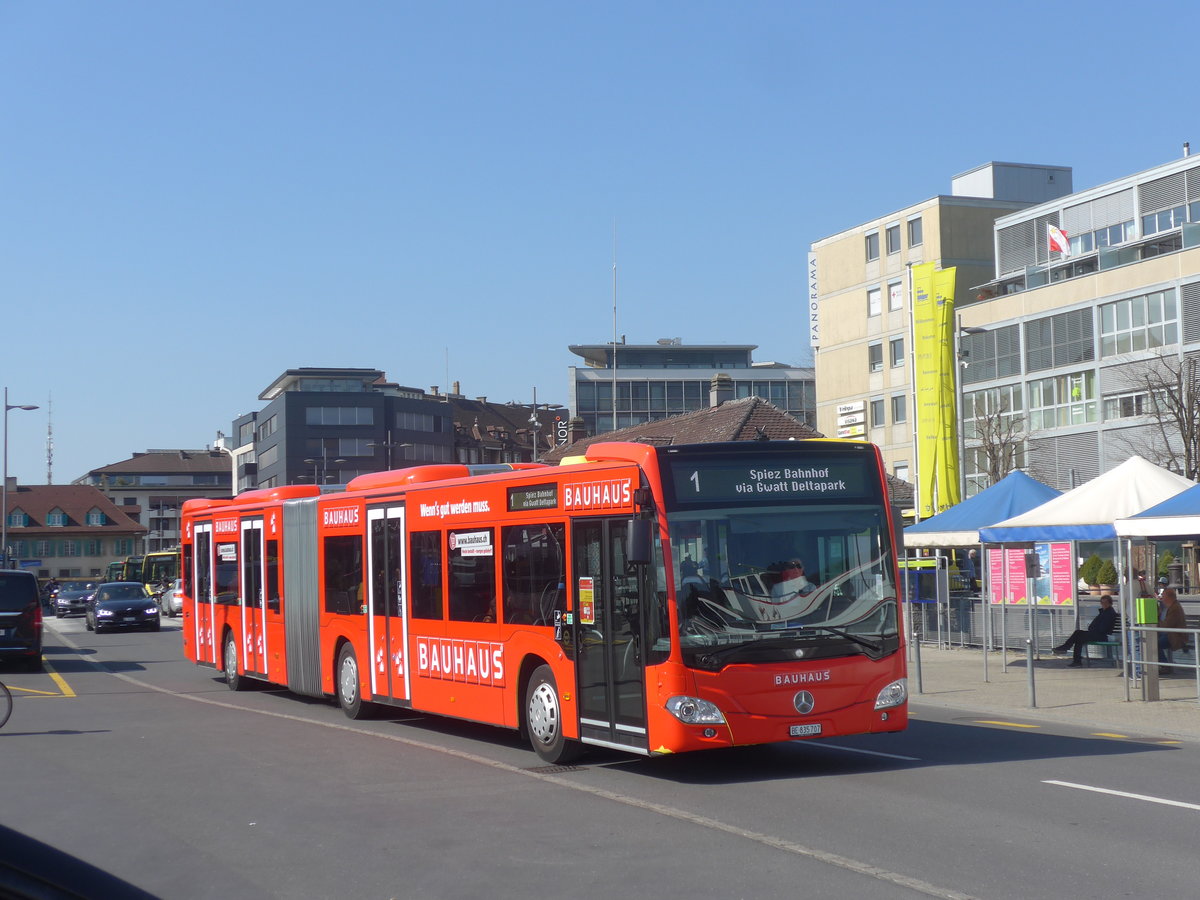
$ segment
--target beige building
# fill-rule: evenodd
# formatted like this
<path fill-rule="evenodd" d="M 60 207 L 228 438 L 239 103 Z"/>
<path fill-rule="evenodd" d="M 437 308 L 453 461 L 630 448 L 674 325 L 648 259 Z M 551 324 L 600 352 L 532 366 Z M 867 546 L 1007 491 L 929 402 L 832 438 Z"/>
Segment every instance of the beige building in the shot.
<path fill-rule="evenodd" d="M 817 393 L 817 429 L 827 435 L 868 439 L 880 445 L 889 472 L 910 482 L 915 477 L 911 349 L 911 291 L 909 266 L 928 262 L 957 269 L 956 303 L 965 306 L 975 295 L 971 287 L 994 279 L 994 221 L 1001 216 L 1071 192 L 1070 168 L 992 162 L 953 178 L 951 195 L 939 195 L 817 241 L 809 254 L 809 283 Z"/>

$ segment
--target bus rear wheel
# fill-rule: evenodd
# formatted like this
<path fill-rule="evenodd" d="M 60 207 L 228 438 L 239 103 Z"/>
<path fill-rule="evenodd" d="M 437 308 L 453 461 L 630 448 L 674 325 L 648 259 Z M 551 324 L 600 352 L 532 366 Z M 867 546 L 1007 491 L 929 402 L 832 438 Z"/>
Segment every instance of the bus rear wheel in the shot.
<path fill-rule="evenodd" d="M 577 743 L 564 737 L 562 726 L 562 709 L 553 670 L 547 665 L 541 665 L 531 675 L 525 691 L 525 725 L 533 748 L 540 758 L 549 763 L 555 764 L 568 762 L 578 756 L 581 749 Z"/>
<path fill-rule="evenodd" d="M 370 704 L 363 701 L 361 692 L 359 670 L 355 653 L 351 644 L 345 643 L 339 653 L 337 667 L 337 697 L 339 705 L 347 717 L 354 720 L 368 718 L 372 708 Z"/>

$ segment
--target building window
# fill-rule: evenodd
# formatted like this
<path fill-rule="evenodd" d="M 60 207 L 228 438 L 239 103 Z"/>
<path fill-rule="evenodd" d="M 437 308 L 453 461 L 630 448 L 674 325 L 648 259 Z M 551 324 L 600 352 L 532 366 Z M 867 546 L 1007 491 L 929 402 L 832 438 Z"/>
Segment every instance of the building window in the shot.
<path fill-rule="evenodd" d="M 103 512 L 94 509 L 89 511 L 86 518 L 86 524 L 89 526 L 103 526 L 106 522 L 106 518 Z"/>
<path fill-rule="evenodd" d="M 28 525 L 28 516 L 23 510 L 13 510 L 8 517 L 8 527 L 24 527 Z"/>
<path fill-rule="evenodd" d="M 258 463 L 261 468 L 266 468 L 278 462 L 280 446 L 278 443 L 261 451 L 258 455 Z"/>
<path fill-rule="evenodd" d="M 902 310 L 903 305 L 903 286 L 901 281 L 893 281 L 888 284 L 888 309 L 892 311 Z"/>
<path fill-rule="evenodd" d="M 1174 290 L 1168 290 L 1130 298 L 1101 306 L 1101 357 L 1166 346 L 1178 342 L 1177 308 Z"/>
<path fill-rule="evenodd" d="M 66 557 L 75 557 L 79 556 L 79 545 L 78 541 L 68 540 L 62 542 L 61 549 L 62 551 L 60 555 Z"/>
<path fill-rule="evenodd" d="M 865 240 L 866 257 L 867 261 L 874 261 L 879 259 L 880 255 L 879 233 L 876 231 L 866 235 Z"/>
<path fill-rule="evenodd" d="M 1095 346 L 1093 330 L 1093 309 L 1088 308 L 1037 319 L 1025 324 L 1026 358 L 1027 371 L 1031 372 L 1081 363 L 1095 359 Z"/>
<path fill-rule="evenodd" d="M 1023 422 L 1023 396 L 1021 384 L 999 386 L 963 394 L 963 438 L 968 439 L 980 439 L 985 432 L 997 438 L 1014 434 Z"/>
<path fill-rule="evenodd" d="M 921 217 L 916 217 L 907 221 L 908 231 L 908 243 L 910 247 L 920 246 L 923 242 L 923 226 Z"/>
<path fill-rule="evenodd" d="M 1106 421 L 1157 414 L 1160 408 L 1156 400 L 1158 392 L 1152 393 L 1145 391 L 1132 391 L 1120 394 L 1106 395 L 1103 399 L 1103 416 Z"/>
<path fill-rule="evenodd" d="M 900 225 L 896 224 L 887 227 L 885 232 L 886 246 L 886 250 L 889 255 L 899 253 L 901 248 Z"/>
<path fill-rule="evenodd" d="M 1095 372 L 1084 371 L 1029 382 L 1029 421 L 1031 430 L 1037 430 L 1093 423 L 1097 421 L 1097 406 L 1095 388 Z"/>
<path fill-rule="evenodd" d="M 883 346 L 881 342 L 876 342 L 868 345 L 868 367 L 870 372 L 878 372 L 883 370 Z"/>
<path fill-rule="evenodd" d="M 889 345 L 891 365 L 893 368 L 905 365 L 904 338 L 902 337 L 890 339 Z"/>
<path fill-rule="evenodd" d="M 910 468 L 908 463 L 903 462 L 901 463 L 897 463 L 894 468 L 894 476 L 899 479 L 908 482 L 910 477 Z"/>
<path fill-rule="evenodd" d="M 133 548 L 133 539 L 118 539 L 114 541 L 114 556 L 126 556 L 132 554 Z"/>
<path fill-rule="evenodd" d="M 64 512 L 59 509 L 55 509 L 48 513 L 45 524 L 49 527 L 64 527 L 67 523 L 67 518 Z"/>
<path fill-rule="evenodd" d="M 886 426 L 886 419 L 885 402 L 882 398 L 870 400 L 870 413 L 871 427 L 875 428 Z"/>
<path fill-rule="evenodd" d="M 988 381 L 1002 377 L 1021 374 L 1020 334 L 1019 325 L 1014 325 L 991 329 L 981 333 L 961 335 L 959 350 L 962 364 L 961 377 L 964 384 Z"/>
<path fill-rule="evenodd" d="M 35 549 L 34 555 L 41 557 L 46 557 L 51 555 L 51 541 L 39 540 L 32 542 Z"/>
<path fill-rule="evenodd" d="M 881 314 L 881 298 L 882 296 L 880 288 L 873 288 L 867 290 L 868 310 L 868 316 L 877 316 Z"/>
<path fill-rule="evenodd" d="M 272 415 L 261 424 L 258 431 L 258 438 L 260 441 L 275 433 L 278 422 L 277 415 Z"/>
<path fill-rule="evenodd" d="M 898 394 L 891 397 L 891 405 L 892 419 L 893 423 L 902 423 L 906 421 L 906 394 Z"/>
<path fill-rule="evenodd" d="M 341 426 L 360 425 L 374 425 L 374 409 L 370 407 L 309 407 L 305 410 L 306 424 L 311 425 Z"/>
<path fill-rule="evenodd" d="M 1186 207 L 1181 205 L 1176 207 L 1147 215 L 1142 217 L 1142 236 L 1147 236 L 1181 227 L 1186 221 Z"/>

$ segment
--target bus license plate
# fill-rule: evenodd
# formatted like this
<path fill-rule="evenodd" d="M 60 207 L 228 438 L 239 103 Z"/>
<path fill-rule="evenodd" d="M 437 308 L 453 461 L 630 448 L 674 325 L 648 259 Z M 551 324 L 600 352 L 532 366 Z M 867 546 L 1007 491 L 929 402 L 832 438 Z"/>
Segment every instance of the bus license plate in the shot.
<path fill-rule="evenodd" d="M 794 737 L 803 736 L 812 736 L 821 734 L 823 726 L 819 723 L 810 724 L 795 725 L 789 726 L 789 735 Z"/>

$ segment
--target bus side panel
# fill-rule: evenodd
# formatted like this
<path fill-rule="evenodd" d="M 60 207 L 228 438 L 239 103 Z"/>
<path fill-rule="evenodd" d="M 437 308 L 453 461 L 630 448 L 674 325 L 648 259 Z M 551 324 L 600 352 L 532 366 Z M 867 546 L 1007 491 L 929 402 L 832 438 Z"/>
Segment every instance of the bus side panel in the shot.
<path fill-rule="evenodd" d="M 319 631 L 319 586 L 317 566 L 317 505 L 315 499 L 287 500 L 284 505 L 283 577 L 286 593 L 284 609 L 287 674 L 287 686 L 297 694 L 322 697 Z"/>

